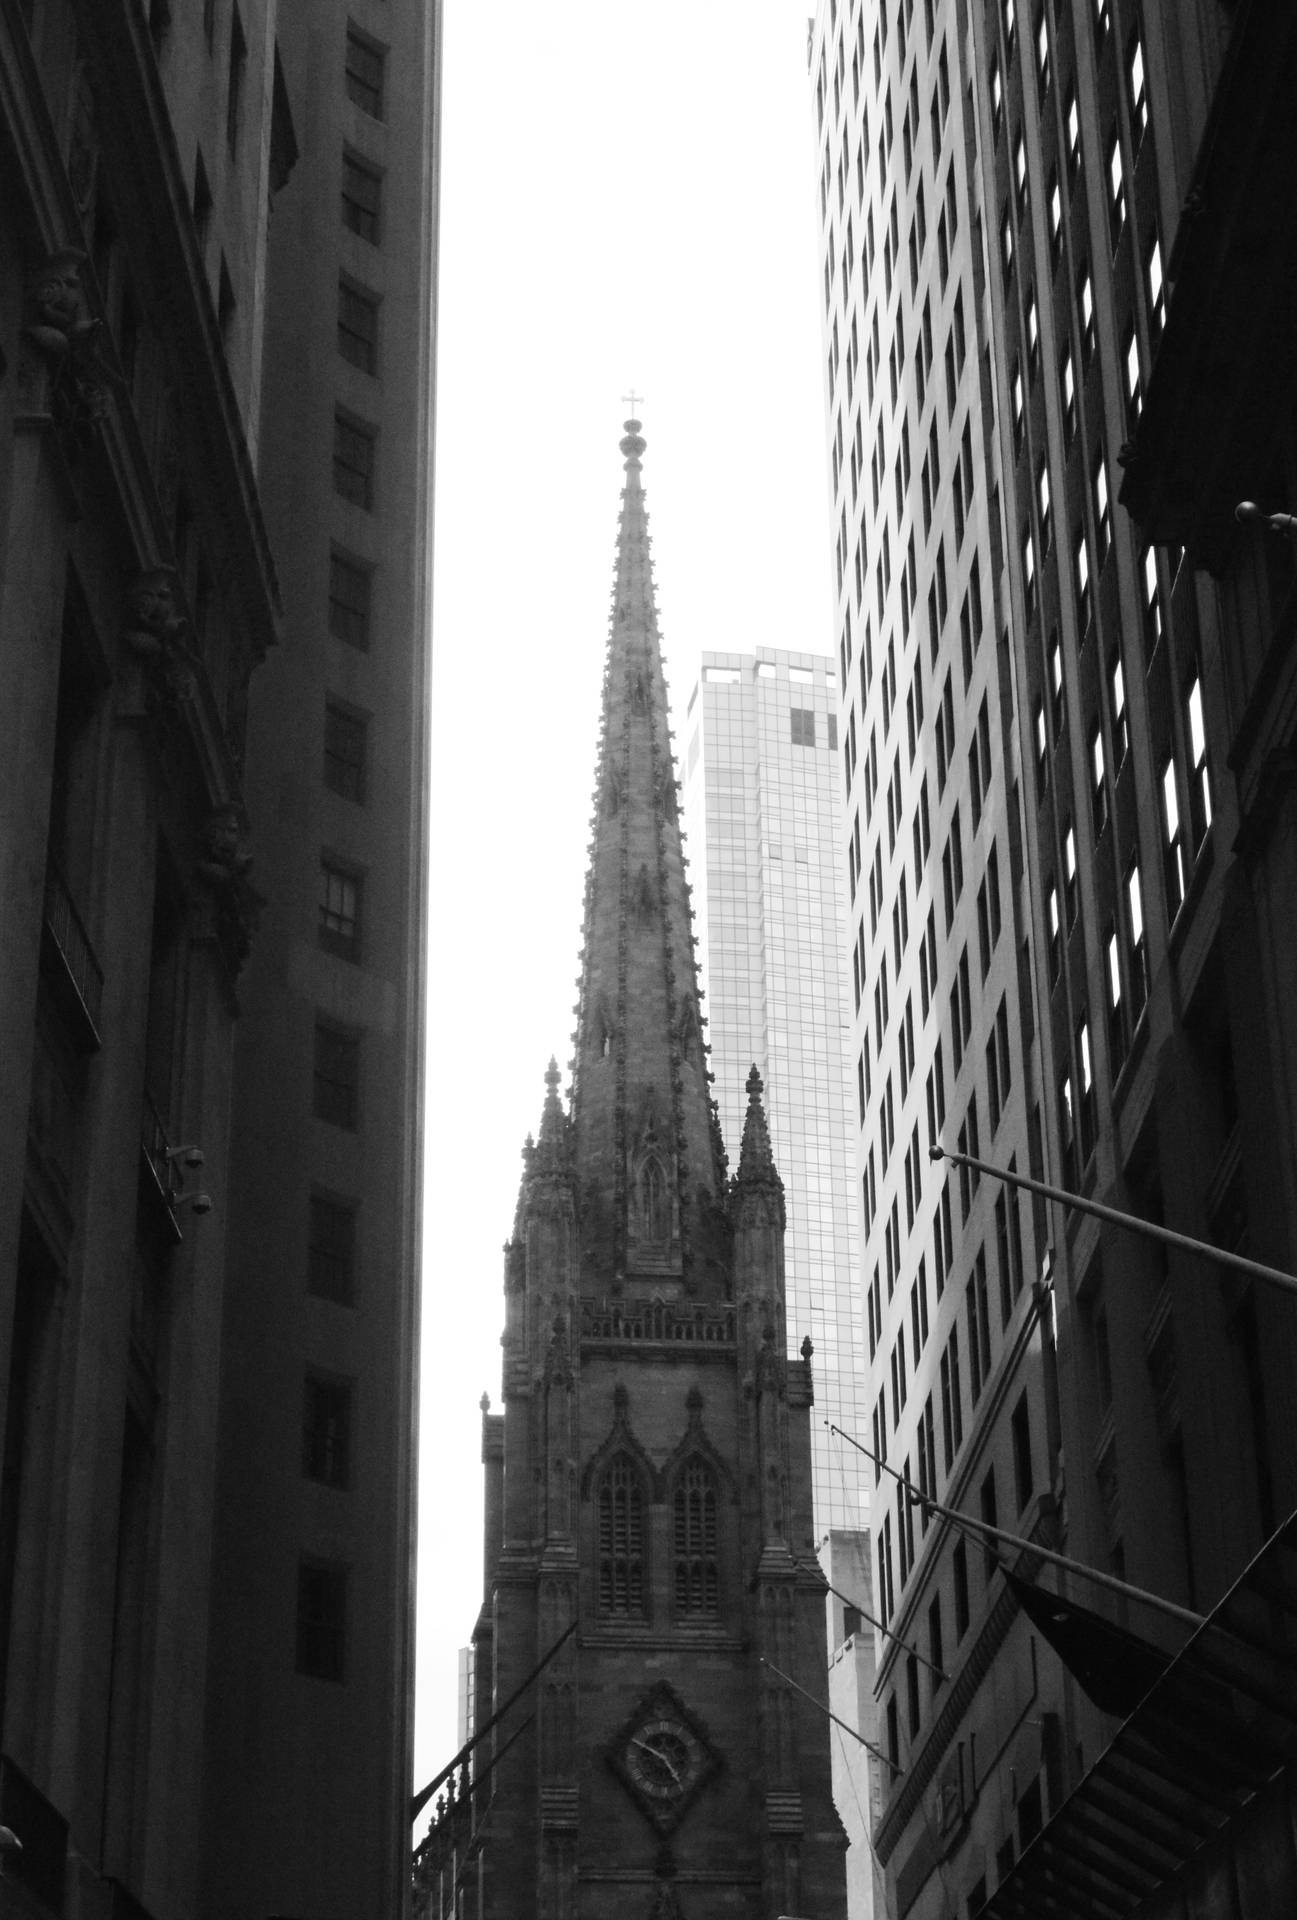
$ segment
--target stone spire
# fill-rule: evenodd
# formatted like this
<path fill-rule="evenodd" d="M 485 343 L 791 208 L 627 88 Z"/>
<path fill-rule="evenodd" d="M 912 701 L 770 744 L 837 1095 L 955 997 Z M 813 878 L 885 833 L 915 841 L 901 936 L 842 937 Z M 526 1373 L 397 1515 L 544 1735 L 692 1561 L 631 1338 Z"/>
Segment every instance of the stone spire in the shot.
<path fill-rule="evenodd" d="M 780 1196 L 782 1214 L 783 1185 L 774 1163 L 768 1127 L 762 1100 L 763 1083 L 755 1062 L 751 1067 L 746 1084 L 748 1105 L 745 1117 L 736 1182 L 741 1185 L 766 1187 Z"/>
<path fill-rule="evenodd" d="M 714 1296 L 725 1291 L 725 1163 L 710 1097 L 701 1031 L 698 984 L 654 592 L 641 464 L 645 443 L 633 418 L 620 444 L 626 468 L 605 674 L 590 865 L 587 879 L 572 1110 L 573 1151 L 581 1204 L 584 1291 L 598 1296 L 630 1286 Z"/>

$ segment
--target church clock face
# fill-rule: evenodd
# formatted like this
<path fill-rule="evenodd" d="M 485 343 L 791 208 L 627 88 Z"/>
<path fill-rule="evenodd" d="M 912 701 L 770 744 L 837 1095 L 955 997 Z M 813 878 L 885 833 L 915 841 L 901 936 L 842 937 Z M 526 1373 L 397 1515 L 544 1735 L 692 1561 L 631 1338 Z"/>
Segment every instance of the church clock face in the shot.
<path fill-rule="evenodd" d="M 697 1739 L 682 1721 L 673 1717 L 657 1717 L 642 1724 L 627 1739 L 624 1757 L 626 1771 L 640 1793 L 656 1804 L 668 1807 L 681 1802 L 697 1783 L 706 1759 Z"/>
<path fill-rule="evenodd" d="M 681 1700 L 666 1683 L 659 1683 L 641 1703 L 608 1750 L 608 1759 L 644 1815 L 663 1835 L 675 1827 L 706 1780 L 720 1767 L 720 1758 Z"/>

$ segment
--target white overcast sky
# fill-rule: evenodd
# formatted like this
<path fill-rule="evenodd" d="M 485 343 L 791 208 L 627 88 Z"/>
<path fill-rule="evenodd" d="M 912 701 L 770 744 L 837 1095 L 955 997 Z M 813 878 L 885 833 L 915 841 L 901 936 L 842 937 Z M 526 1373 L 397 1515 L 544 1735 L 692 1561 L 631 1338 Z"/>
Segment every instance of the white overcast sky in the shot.
<path fill-rule="evenodd" d="M 644 467 L 662 627 L 680 752 L 686 703 L 703 649 L 775 646 L 832 652 L 829 525 L 817 295 L 816 170 L 805 56 L 811 0 L 445 0 L 445 38 L 432 747 L 426 1230 L 422 1345 L 416 1778 L 421 1785 L 456 1749 L 456 1653 L 469 1637 L 482 1594 L 480 1394 L 499 1408 L 502 1246 L 511 1229 L 524 1138 L 539 1122 L 548 1057 L 569 1061 L 600 687 L 622 466 L 618 446 L 630 388 L 643 395 Z"/>

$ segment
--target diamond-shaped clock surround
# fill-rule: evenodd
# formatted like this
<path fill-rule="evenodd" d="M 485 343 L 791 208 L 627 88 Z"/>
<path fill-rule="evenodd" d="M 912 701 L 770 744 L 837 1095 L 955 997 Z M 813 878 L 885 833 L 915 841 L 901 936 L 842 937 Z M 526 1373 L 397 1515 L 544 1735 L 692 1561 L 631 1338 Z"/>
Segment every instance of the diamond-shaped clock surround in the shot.
<path fill-rule="evenodd" d="M 644 1694 L 605 1752 L 609 1764 L 641 1812 L 661 1835 L 674 1831 L 706 1783 L 718 1773 L 724 1763 L 703 1726 L 667 1681 L 659 1681 Z M 680 1774 L 679 1786 L 673 1784 L 672 1774 Z"/>

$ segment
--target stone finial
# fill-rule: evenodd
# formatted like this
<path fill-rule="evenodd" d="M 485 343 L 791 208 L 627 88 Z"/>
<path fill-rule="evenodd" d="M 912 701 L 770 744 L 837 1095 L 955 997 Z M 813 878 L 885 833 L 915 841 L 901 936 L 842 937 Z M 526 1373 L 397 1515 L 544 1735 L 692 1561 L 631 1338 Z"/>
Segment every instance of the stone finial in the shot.
<path fill-rule="evenodd" d="M 566 1123 L 559 1095 L 560 1074 L 555 1056 L 551 1056 L 545 1075 L 546 1092 L 538 1141 L 536 1145 L 536 1161 L 540 1169 L 549 1172 L 559 1171 L 566 1164 L 567 1148 Z"/>
<path fill-rule="evenodd" d="M 762 1103 L 763 1081 L 754 1063 L 746 1081 L 748 1100 L 736 1179 L 740 1183 L 756 1183 L 782 1185 L 774 1165 L 767 1122 Z"/>
<path fill-rule="evenodd" d="M 485 1415 L 489 1413 L 491 1402 L 490 1396 L 488 1392 L 484 1391 L 479 1402 L 480 1411 Z"/>
<path fill-rule="evenodd" d="M 646 443 L 640 432 L 641 422 L 636 418 L 631 417 L 624 422 L 625 436 L 620 442 L 620 449 L 625 457 L 625 467 L 627 471 L 638 471 L 641 465 L 641 458 L 645 450 Z"/>

